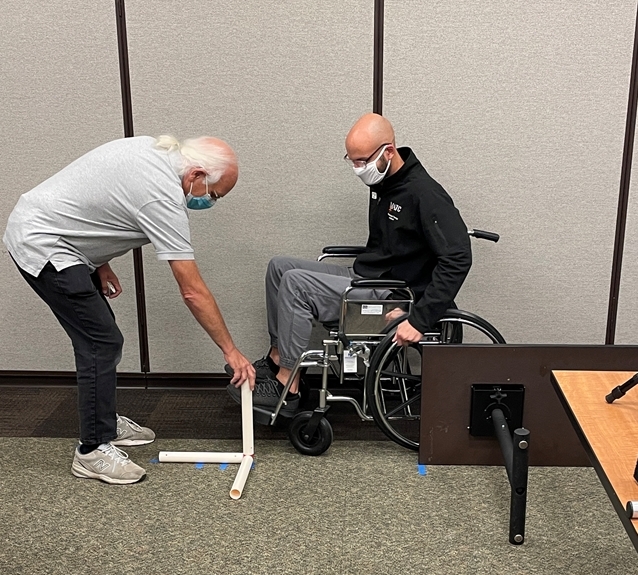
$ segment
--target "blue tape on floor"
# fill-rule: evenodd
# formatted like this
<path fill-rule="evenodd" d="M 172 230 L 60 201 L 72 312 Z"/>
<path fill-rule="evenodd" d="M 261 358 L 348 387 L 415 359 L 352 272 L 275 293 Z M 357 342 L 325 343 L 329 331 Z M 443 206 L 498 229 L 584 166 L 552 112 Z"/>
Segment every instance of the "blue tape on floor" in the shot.
<path fill-rule="evenodd" d="M 203 469 L 205 464 L 203 463 L 196 463 L 195 466 L 196 469 Z"/>
<path fill-rule="evenodd" d="M 219 467 L 222 471 L 226 470 L 228 466 L 228 463 L 221 463 Z"/>
<path fill-rule="evenodd" d="M 150 463 L 153 464 L 157 464 L 159 463 L 159 459 L 158 458 L 154 458 L 150 460 Z"/>
<path fill-rule="evenodd" d="M 420 464 L 417 466 L 419 474 L 423 476 L 427 475 L 427 469 L 426 465 Z"/>
<path fill-rule="evenodd" d="M 254 460 L 251 466 L 251 470 L 254 470 L 255 468 L 255 463 Z"/>

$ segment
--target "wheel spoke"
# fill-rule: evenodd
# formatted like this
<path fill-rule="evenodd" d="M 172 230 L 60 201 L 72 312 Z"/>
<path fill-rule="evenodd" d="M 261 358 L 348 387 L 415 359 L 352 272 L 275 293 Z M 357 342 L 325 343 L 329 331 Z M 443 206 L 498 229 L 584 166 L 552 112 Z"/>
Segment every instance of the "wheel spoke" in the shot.
<path fill-rule="evenodd" d="M 420 391 L 418 394 L 405 401 L 398 406 L 393 409 L 392 411 L 385 413 L 385 418 L 389 419 L 398 412 L 405 409 L 405 408 L 413 403 L 421 397 Z M 420 419 L 420 415 L 415 415 L 417 416 L 412 416 L 412 419 Z"/>
<path fill-rule="evenodd" d="M 421 377 L 416 375 L 412 375 L 407 373 L 398 372 L 390 370 L 382 370 L 381 375 L 394 378 L 400 378 L 409 381 L 421 382 Z"/>

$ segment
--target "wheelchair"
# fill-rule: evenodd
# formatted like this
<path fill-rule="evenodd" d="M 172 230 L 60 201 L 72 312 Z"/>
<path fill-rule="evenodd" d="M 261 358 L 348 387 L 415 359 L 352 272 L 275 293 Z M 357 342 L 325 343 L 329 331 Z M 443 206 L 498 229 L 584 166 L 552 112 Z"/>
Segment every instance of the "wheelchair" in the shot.
<path fill-rule="evenodd" d="M 323 349 L 305 351 L 296 363 L 278 403 L 272 411 L 261 407 L 254 407 L 255 421 L 274 426 L 278 420 L 285 396 L 297 375 L 309 368 L 318 368 L 321 373 L 321 386 L 319 390 L 319 404 L 314 410 L 299 412 L 292 417 L 288 426 L 288 438 L 299 453 L 313 456 L 322 455 L 333 442 L 333 430 L 326 416 L 331 403 L 342 402 L 351 404 L 361 420 L 374 422 L 387 437 L 403 447 L 414 450 L 419 449 L 421 398 L 421 350 L 424 345 L 475 343 L 505 344 L 505 340 L 495 327 L 483 318 L 463 310 L 449 309 L 438 322 L 433 332 L 424 334 L 420 342 L 406 346 L 398 346 L 393 340 L 397 325 L 407 317 L 415 298 L 411 289 L 402 280 L 368 279 L 354 279 L 342 295 L 339 321 L 334 324 L 323 324 L 330 336 L 323 340 Z M 317 260 L 328 258 L 353 258 L 366 249 L 360 246 L 327 246 Z M 329 388 L 335 385 L 352 389 L 353 385 L 362 391 L 361 399 L 334 393 Z M 382 290 L 391 294 L 385 299 L 362 299 L 357 297 L 357 291 Z M 470 236 L 495 242 L 499 240 L 498 234 L 475 229 L 467 231 Z M 386 320 L 386 314 L 393 311 L 399 316 L 390 321 Z"/>

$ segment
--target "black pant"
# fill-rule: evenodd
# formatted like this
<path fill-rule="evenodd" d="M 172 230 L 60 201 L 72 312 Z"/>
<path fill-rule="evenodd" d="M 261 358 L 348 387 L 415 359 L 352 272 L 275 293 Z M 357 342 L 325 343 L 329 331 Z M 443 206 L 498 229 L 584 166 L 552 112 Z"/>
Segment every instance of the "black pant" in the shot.
<path fill-rule="evenodd" d="M 37 278 L 18 267 L 22 275 L 40 297 L 47 303 L 70 338 L 74 348 L 78 388 L 78 406 L 80 425 L 80 440 L 85 444 L 97 444 L 106 443 L 117 437 L 116 424 L 116 367 L 121 358 L 123 337 L 115 321 L 114 315 L 101 290 L 97 273 L 91 274 L 87 265 L 75 265 L 58 272 L 51 263 L 47 263 Z"/>

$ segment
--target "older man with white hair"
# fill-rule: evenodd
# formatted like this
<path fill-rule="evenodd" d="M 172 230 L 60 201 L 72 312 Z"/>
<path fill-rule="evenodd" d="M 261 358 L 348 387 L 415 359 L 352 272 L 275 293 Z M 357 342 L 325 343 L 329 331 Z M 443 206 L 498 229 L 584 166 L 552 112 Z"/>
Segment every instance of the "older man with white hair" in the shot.
<path fill-rule="evenodd" d="M 135 248 L 151 243 L 159 259 L 168 261 L 186 305 L 222 352 L 234 371 L 233 383 L 249 380 L 252 388 L 255 378 L 254 368 L 235 346 L 215 299 L 199 273 L 190 239 L 188 209 L 209 209 L 232 190 L 239 176 L 236 155 L 227 143 L 215 138 L 203 137 L 180 142 L 171 136 L 162 136 L 158 139 L 143 136 L 112 141 L 87 153 L 21 197 L 9 218 L 3 241 L 23 277 L 50 308 L 72 341 L 77 373 L 80 444 L 75 451 L 71 472 L 77 477 L 98 479 L 113 484 L 135 483 L 145 478 L 145 470 L 131 461 L 119 447 L 149 444 L 156 436 L 151 430 L 116 414 L 116 367 L 121 357 L 123 338 L 107 300 L 118 296 L 123 290 L 109 262 Z"/>

